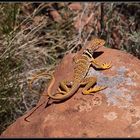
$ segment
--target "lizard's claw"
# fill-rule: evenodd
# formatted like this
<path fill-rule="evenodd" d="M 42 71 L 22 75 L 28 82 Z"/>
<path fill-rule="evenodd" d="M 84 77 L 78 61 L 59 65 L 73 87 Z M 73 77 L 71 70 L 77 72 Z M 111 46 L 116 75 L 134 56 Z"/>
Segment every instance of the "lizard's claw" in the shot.
<path fill-rule="evenodd" d="M 112 67 L 111 62 L 109 63 L 103 63 L 101 66 L 102 69 L 108 69 Z"/>

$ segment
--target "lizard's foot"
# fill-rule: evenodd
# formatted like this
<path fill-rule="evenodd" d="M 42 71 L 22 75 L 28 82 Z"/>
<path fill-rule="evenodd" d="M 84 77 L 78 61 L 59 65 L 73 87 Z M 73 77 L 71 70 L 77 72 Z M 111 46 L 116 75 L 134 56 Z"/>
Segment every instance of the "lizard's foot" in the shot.
<path fill-rule="evenodd" d="M 84 90 L 82 91 L 84 95 L 86 95 L 94 93 L 102 90 L 108 87 L 106 86 L 97 86 L 93 88 L 91 88 L 88 90 Z"/>
<path fill-rule="evenodd" d="M 103 63 L 100 67 L 103 69 L 108 69 L 112 67 L 111 62 L 109 63 Z"/>

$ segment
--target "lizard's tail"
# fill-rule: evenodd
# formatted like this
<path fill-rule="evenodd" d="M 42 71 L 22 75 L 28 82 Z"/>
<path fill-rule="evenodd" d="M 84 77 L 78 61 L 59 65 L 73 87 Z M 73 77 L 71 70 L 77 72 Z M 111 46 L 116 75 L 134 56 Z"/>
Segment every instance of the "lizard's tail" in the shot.
<path fill-rule="evenodd" d="M 52 73 L 43 72 L 34 76 L 33 77 L 31 81 L 29 83 L 29 89 L 34 92 L 36 91 L 32 89 L 32 85 L 35 80 L 38 79 L 40 78 L 38 77 L 47 76 L 45 77 L 50 76 L 52 80 L 53 78 L 54 77 Z"/>
<path fill-rule="evenodd" d="M 34 77 L 29 83 L 29 86 L 30 90 L 34 91 L 35 92 L 31 87 L 32 87 L 32 83 L 35 82 L 33 81 L 37 79 L 41 76 L 47 76 L 47 75 L 51 76 L 54 81 L 54 77 L 53 74 L 44 72 L 39 74 L 38 74 L 35 76 Z M 24 118 L 25 121 L 30 122 L 26 119 L 33 114 L 37 109 L 45 103 L 47 102 L 45 101 L 43 102 L 34 109 L 29 115 Z M 48 104 L 50 99 L 50 98 L 49 96 L 46 107 L 47 107 L 51 104 Z"/>
<path fill-rule="evenodd" d="M 43 102 L 32 111 L 29 115 L 24 118 L 25 121 L 29 122 L 31 122 L 26 119 L 33 114 L 39 107 L 43 105 L 46 101 Z"/>
<path fill-rule="evenodd" d="M 26 119 L 33 114 L 37 109 L 45 103 L 47 102 L 45 101 L 43 102 L 34 109 L 29 115 L 24 118 L 25 121 L 30 122 L 30 121 Z M 50 101 L 50 97 L 48 97 L 48 100 L 46 105 L 45 108 L 51 105 L 49 102 Z"/>

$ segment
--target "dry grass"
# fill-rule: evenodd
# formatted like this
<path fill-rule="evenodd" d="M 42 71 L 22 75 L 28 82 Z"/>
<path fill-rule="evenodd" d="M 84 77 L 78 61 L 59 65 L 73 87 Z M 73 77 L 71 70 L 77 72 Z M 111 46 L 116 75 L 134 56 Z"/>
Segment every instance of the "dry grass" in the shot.
<path fill-rule="evenodd" d="M 14 28 L 8 32 L 4 32 L 1 30 L 3 36 L 1 41 L 0 60 L 0 70 L 1 74 L 0 81 L 0 116 L 1 120 L 0 129 L 1 132 L 10 124 L 20 116 L 34 106 L 35 106 L 40 96 L 40 94 L 43 89 L 42 84 L 49 81 L 43 78 L 33 85 L 37 92 L 38 90 L 38 94 L 31 94 L 28 88 L 28 82 L 32 77 L 33 74 L 39 71 L 48 71 L 53 70 L 56 65 L 62 58 L 70 46 L 70 49 L 76 41 L 72 42 L 75 36 L 74 33 L 74 29 L 72 23 L 72 18 L 68 20 L 57 23 L 53 21 L 47 16 L 40 16 L 39 24 L 37 22 L 37 26 L 34 20 L 36 16 L 41 7 L 36 9 L 18 24 Z M 73 14 L 66 9 L 68 14 Z M 19 16 L 20 15 L 16 15 L 18 20 Z M 0 5 L 4 7 L 8 5 L 6 5 Z M 8 4 L 10 7 L 12 5 Z M 11 26 L 10 24 L 7 26 Z"/>

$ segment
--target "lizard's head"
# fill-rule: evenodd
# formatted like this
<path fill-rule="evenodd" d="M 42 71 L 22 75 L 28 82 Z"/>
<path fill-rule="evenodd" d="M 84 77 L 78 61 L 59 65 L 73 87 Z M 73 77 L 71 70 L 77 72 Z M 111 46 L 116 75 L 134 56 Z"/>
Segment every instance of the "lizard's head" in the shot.
<path fill-rule="evenodd" d="M 84 53 L 88 55 L 89 57 L 93 57 L 92 56 L 95 50 L 97 50 L 99 47 L 104 46 L 105 42 L 103 39 L 95 38 L 93 38 L 87 45 L 84 51 Z"/>

